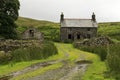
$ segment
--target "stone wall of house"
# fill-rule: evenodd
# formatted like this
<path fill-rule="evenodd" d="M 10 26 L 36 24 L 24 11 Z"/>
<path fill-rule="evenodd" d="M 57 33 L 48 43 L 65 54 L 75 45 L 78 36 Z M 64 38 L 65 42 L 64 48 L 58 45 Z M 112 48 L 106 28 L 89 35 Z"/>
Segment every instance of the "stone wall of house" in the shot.
<path fill-rule="evenodd" d="M 44 39 L 44 37 L 42 33 L 33 28 L 31 29 L 29 29 L 22 33 L 22 39 L 35 39 L 43 41 Z"/>
<path fill-rule="evenodd" d="M 97 28 L 91 28 L 93 27 L 89 28 L 85 28 L 87 27 L 82 28 L 78 27 L 78 28 L 71 27 L 73 28 L 69 27 L 68 28 L 66 27 L 62 27 L 60 30 L 61 41 L 63 42 L 72 41 L 79 40 L 83 39 L 96 37 L 97 33 Z"/>

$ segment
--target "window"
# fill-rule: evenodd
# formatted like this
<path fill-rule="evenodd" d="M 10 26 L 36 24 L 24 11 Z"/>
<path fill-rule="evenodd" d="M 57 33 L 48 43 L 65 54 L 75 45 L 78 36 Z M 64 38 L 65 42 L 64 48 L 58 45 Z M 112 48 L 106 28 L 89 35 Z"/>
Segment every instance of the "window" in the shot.
<path fill-rule="evenodd" d="M 80 34 L 77 34 L 77 39 L 80 39 Z"/>
<path fill-rule="evenodd" d="M 86 29 L 89 31 L 90 31 L 90 28 Z"/>
<path fill-rule="evenodd" d="M 72 35 L 70 34 L 68 34 L 68 39 L 72 39 Z"/>

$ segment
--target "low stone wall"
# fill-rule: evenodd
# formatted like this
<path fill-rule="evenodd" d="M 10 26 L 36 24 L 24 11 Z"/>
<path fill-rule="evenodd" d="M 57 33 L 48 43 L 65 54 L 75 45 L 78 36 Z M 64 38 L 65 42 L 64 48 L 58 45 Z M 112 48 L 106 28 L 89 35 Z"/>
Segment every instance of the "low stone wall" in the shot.
<path fill-rule="evenodd" d="M 102 45 L 102 46 L 110 44 L 114 43 L 113 42 L 113 41 L 107 37 L 97 37 L 99 38 L 87 39 L 86 39 L 82 41 L 74 42 L 75 46 L 84 46 L 82 45 L 86 46 L 84 45 L 89 46 L 97 46 Z"/>
<path fill-rule="evenodd" d="M 43 43 L 39 40 L 0 40 L 0 51 L 5 51 L 6 52 L 17 49 L 17 48 L 24 47 L 29 47 L 34 45 L 39 46 Z"/>

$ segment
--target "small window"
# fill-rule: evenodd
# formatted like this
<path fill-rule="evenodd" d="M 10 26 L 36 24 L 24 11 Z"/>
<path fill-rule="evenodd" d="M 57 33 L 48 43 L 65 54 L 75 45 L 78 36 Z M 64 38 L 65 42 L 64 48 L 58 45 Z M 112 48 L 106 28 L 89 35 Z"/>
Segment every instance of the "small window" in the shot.
<path fill-rule="evenodd" d="M 68 34 L 68 39 L 72 39 L 72 35 L 70 34 Z"/>
<path fill-rule="evenodd" d="M 77 34 L 77 39 L 80 39 L 80 34 Z"/>
<path fill-rule="evenodd" d="M 91 38 L 90 34 L 87 34 L 87 38 L 91 39 L 89 38 Z"/>
<path fill-rule="evenodd" d="M 90 31 L 90 28 L 86 29 L 89 31 Z"/>

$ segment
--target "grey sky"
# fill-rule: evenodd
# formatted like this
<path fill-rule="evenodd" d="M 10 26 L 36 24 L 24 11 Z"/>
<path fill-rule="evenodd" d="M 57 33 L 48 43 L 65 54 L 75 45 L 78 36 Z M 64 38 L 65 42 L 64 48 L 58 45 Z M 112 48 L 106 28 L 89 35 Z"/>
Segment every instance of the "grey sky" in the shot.
<path fill-rule="evenodd" d="M 59 22 L 59 18 L 62 11 L 63 12 L 66 18 L 91 18 L 92 11 L 93 12 L 95 12 L 97 19 L 98 22 L 109 22 L 120 21 L 120 0 L 20 0 L 21 5 L 20 12 L 20 16 L 32 18 L 34 19 L 45 20 L 57 22 Z"/>

